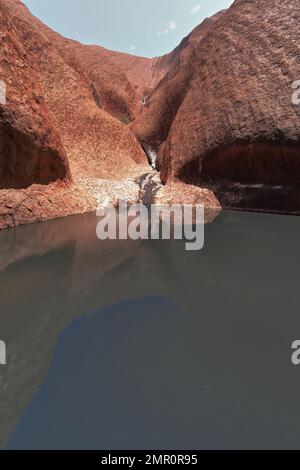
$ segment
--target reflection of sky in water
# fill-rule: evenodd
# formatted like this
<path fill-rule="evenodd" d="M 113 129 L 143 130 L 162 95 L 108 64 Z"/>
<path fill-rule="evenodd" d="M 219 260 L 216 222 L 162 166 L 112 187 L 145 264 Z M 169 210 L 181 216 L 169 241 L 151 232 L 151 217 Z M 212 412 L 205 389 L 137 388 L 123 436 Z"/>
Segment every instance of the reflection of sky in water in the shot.
<path fill-rule="evenodd" d="M 177 308 L 174 304 L 162 298 L 148 297 L 143 299 L 121 303 L 76 321 L 61 336 L 52 367 L 45 383 L 23 419 L 12 441 L 12 446 L 23 447 L 79 447 L 91 448 L 158 447 L 164 442 L 166 446 L 189 446 L 204 438 L 204 428 L 200 425 L 210 392 L 206 389 L 204 352 L 201 338 L 191 317 Z M 198 409 L 193 407 L 198 404 Z"/>
<path fill-rule="evenodd" d="M 0 274 L 0 293 L 4 309 L 0 319 L 0 330 L 10 348 L 9 365 L 0 371 L 0 404 L 0 437 L 3 443 L 10 437 L 9 448 L 182 448 L 299 448 L 300 414 L 298 404 L 300 369 L 290 365 L 290 347 L 293 340 L 300 338 L 298 256 L 300 218 L 251 214 L 223 213 L 206 228 L 205 249 L 197 253 L 186 253 L 183 242 L 113 242 L 102 244 L 95 240 L 95 221 L 89 215 L 16 230 L 18 246 L 27 246 L 27 253 L 17 254 L 11 239 L 0 235 L 0 248 L 11 246 L 12 259 L 0 257 L 4 269 Z"/>

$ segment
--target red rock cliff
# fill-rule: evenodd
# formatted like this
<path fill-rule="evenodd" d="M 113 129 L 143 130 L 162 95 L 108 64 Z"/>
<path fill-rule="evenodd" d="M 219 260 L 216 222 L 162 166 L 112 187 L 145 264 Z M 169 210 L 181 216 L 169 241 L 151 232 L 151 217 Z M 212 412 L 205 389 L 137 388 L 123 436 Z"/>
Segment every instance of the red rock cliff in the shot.
<path fill-rule="evenodd" d="M 212 187 L 215 183 L 223 188 L 233 183 L 260 183 L 298 186 L 300 182 L 300 108 L 291 103 L 293 81 L 300 79 L 300 5 L 298 0 L 237 0 L 229 10 L 221 12 L 201 24 L 171 53 L 159 58 L 147 59 L 110 51 L 98 46 L 86 46 L 60 36 L 34 17 L 19 0 L 0 0 L 0 78 L 7 84 L 7 104 L 0 106 L 0 227 L 95 209 L 97 200 L 113 190 L 113 199 L 124 189 L 133 195 L 129 180 L 150 170 L 143 148 L 158 152 L 157 160 L 163 182 L 174 185 L 165 187 L 164 196 L 177 194 L 181 203 L 188 192 L 193 200 L 203 193 L 181 183 Z M 276 207 L 269 200 L 263 201 L 257 192 L 255 201 L 250 201 L 247 207 L 258 209 L 282 209 L 281 201 Z M 286 201 L 285 210 L 300 211 L 300 195 Z M 237 202 L 227 197 L 226 207 L 246 207 L 243 200 L 248 194 L 243 194 Z M 206 193 L 208 200 L 216 200 Z"/>
<path fill-rule="evenodd" d="M 140 140 L 153 144 L 159 153 L 159 164 L 164 182 L 177 178 L 198 184 L 206 180 L 225 180 L 251 183 L 300 184 L 300 108 L 291 105 L 292 82 L 300 77 L 299 59 L 300 55 L 300 4 L 298 0 L 239 0 L 227 11 L 205 23 L 184 41 L 179 51 L 179 63 L 172 64 L 168 74 L 152 95 L 147 116 L 143 116 L 134 123 L 133 129 Z"/>
<path fill-rule="evenodd" d="M 29 186 L 33 183 L 39 183 L 46 184 L 55 180 L 66 180 L 70 177 L 66 154 L 58 134 L 55 130 L 47 106 L 43 97 L 39 80 L 33 66 L 31 58 L 27 53 L 14 26 L 11 16 L 4 1 L 0 0 L 0 36 L 1 40 L 0 55 L 0 78 L 6 83 L 6 105 L 0 104 L 0 188 L 16 188 Z"/>

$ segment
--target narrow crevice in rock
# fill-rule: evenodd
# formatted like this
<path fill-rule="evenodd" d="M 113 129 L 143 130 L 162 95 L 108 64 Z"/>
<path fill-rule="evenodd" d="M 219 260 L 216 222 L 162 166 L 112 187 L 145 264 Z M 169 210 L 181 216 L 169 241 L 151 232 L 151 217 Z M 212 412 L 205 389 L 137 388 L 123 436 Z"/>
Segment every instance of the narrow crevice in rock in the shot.
<path fill-rule="evenodd" d="M 157 151 L 147 144 L 142 144 L 142 147 L 147 157 L 149 163 L 151 167 L 155 170 L 157 169 L 156 165 L 157 159 Z"/>

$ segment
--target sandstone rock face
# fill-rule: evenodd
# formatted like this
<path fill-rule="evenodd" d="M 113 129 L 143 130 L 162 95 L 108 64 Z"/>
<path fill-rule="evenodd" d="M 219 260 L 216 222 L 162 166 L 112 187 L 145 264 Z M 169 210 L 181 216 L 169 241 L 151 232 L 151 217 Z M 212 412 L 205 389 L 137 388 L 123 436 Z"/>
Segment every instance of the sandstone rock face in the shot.
<path fill-rule="evenodd" d="M 7 86 L 7 103 L 0 107 L 0 228 L 95 210 L 99 200 L 109 197 L 115 201 L 118 195 L 137 199 L 138 187 L 128 182 L 118 182 L 138 175 L 148 169 L 147 158 L 132 132 L 122 121 L 123 115 L 133 117 L 136 96 L 134 89 L 118 65 L 108 64 L 109 58 L 104 57 L 100 69 L 93 55 L 93 47 L 87 47 L 86 60 L 80 44 L 66 40 L 52 31 L 31 15 L 28 9 L 18 0 L 0 0 L 0 32 L 1 36 L 0 77 Z M 102 82 L 108 96 L 112 96 L 111 100 L 99 105 L 97 88 Z M 101 82 L 101 70 L 108 70 Z M 78 60 L 71 60 L 70 55 L 78 56 Z M 113 94 L 119 87 L 118 96 Z M 110 55 L 108 50 L 103 56 Z"/>
<path fill-rule="evenodd" d="M 152 82 L 153 89 L 149 95 L 144 113 L 139 116 L 131 126 L 134 133 L 142 144 L 158 151 L 162 154 L 163 149 L 163 145 L 166 141 L 171 128 L 187 92 L 192 76 L 197 70 L 197 65 L 195 61 L 196 52 L 201 49 L 201 41 L 212 25 L 222 16 L 223 12 L 220 12 L 213 17 L 206 20 L 199 26 L 187 37 L 182 42 L 174 51 L 156 60 L 154 67 L 157 72 L 155 77 L 159 77 L 156 81 Z"/>
<path fill-rule="evenodd" d="M 94 67 L 90 64 L 94 60 L 88 49 L 86 62 L 82 50 L 85 46 L 66 40 L 52 31 L 31 15 L 27 8 L 15 0 L 4 0 L 13 18 L 13 23 L 26 50 L 33 59 L 35 69 L 41 85 L 42 92 L 55 126 L 61 137 L 62 142 L 69 159 L 72 176 L 87 176 L 99 178 L 110 178 L 127 176 L 136 171 L 137 164 L 142 164 L 146 162 L 145 156 L 140 146 L 132 133 L 125 125 L 102 109 L 98 100 L 97 90 L 93 85 L 92 79 L 88 76 L 93 74 Z M 112 82 L 111 75 L 118 76 L 119 71 L 111 70 L 107 66 L 108 71 L 103 78 L 103 83 Z M 125 96 L 127 91 L 126 83 L 121 87 L 122 76 L 115 88 L 120 87 L 119 94 Z M 130 101 L 127 95 L 129 107 Z M 115 98 L 116 104 L 119 99 Z M 104 63 L 103 68 L 108 64 Z"/>
<path fill-rule="evenodd" d="M 52 181 L 69 179 L 69 173 L 67 157 L 58 134 L 54 129 L 48 110 L 42 95 L 38 78 L 32 65 L 31 59 L 26 52 L 13 25 L 12 19 L 4 1 L 0 0 L 0 31 L 1 45 L 0 76 L 6 86 L 6 103 L 0 104 L 0 188 L 13 188 L 26 187 L 34 183 L 46 184 Z"/>
<path fill-rule="evenodd" d="M 300 5 L 298 1 L 273 0 L 257 1 L 237 0 L 229 10 L 212 19 L 201 34 L 201 27 L 186 40 L 179 53 L 180 67 L 173 66 L 165 78 L 166 85 L 160 84 L 154 92 L 148 113 L 154 111 L 156 119 L 149 121 L 143 116 L 134 124 L 133 128 L 138 138 L 155 146 L 159 154 L 159 164 L 164 182 L 178 178 L 189 183 L 202 184 L 206 181 L 229 181 L 245 183 L 284 184 L 300 184 L 300 107 L 293 106 L 291 100 L 293 81 L 299 78 L 300 36 Z"/>
<path fill-rule="evenodd" d="M 0 106 L 0 228 L 94 209 L 107 190 L 111 199 L 128 194 L 133 201 L 139 193 L 138 178 L 151 171 L 146 156 L 160 171 L 165 188 L 161 188 L 154 199 L 169 201 L 192 201 L 215 207 L 228 207 L 300 213 L 300 107 L 292 104 L 292 83 L 300 78 L 300 6 L 298 0 L 236 0 L 230 9 L 219 13 L 201 24 L 171 53 L 159 58 L 147 59 L 107 50 L 99 46 L 87 46 L 62 37 L 35 18 L 19 0 L 0 0 L 0 79 L 7 84 L 7 103 Z M 262 193 L 259 185 L 273 186 L 271 193 L 265 186 Z"/>

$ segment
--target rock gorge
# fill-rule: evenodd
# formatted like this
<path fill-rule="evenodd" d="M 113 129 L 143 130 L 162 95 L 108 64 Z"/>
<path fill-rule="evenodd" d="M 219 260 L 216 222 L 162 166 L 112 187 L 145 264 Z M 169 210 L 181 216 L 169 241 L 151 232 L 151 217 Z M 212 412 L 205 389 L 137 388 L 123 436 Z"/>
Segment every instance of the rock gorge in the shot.
<path fill-rule="evenodd" d="M 99 46 L 87 46 L 61 36 L 36 19 L 19 0 L 0 0 L 0 79 L 5 82 L 7 89 L 6 103 L 0 106 L 0 228 L 95 210 L 98 200 L 124 198 L 135 201 L 139 198 L 141 176 L 152 172 L 146 153 L 156 155 L 156 165 L 164 185 L 158 188 L 155 201 L 204 203 L 207 209 L 232 208 L 295 213 L 300 212 L 300 107 L 292 103 L 292 83 L 300 77 L 300 3 L 296 0 L 236 0 L 230 8 L 203 22 L 171 53 L 155 59 L 142 58 L 107 50 Z"/>

